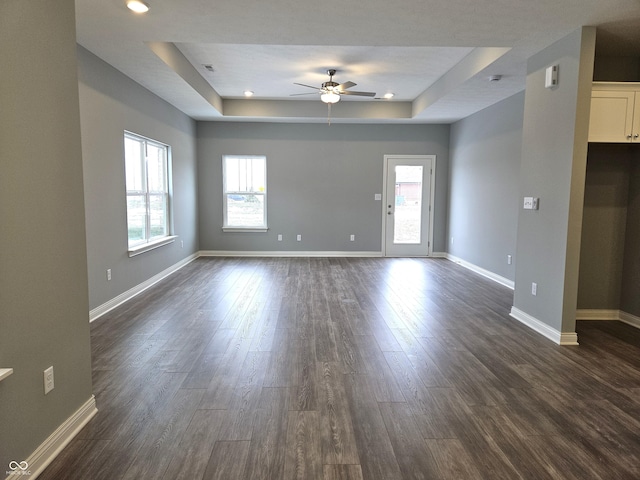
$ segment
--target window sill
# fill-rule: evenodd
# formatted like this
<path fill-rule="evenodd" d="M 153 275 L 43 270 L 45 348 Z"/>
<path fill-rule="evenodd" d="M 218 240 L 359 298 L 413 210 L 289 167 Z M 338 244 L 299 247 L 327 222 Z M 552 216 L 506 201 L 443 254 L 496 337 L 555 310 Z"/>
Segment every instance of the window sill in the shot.
<path fill-rule="evenodd" d="M 128 256 L 133 257 L 146 252 L 169 244 L 174 242 L 177 237 L 176 235 L 164 237 L 158 240 L 133 247 L 128 249 Z"/>
<path fill-rule="evenodd" d="M 264 233 L 268 231 L 268 227 L 222 227 L 223 232 L 232 233 L 245 232 L 260 233 Z"/>

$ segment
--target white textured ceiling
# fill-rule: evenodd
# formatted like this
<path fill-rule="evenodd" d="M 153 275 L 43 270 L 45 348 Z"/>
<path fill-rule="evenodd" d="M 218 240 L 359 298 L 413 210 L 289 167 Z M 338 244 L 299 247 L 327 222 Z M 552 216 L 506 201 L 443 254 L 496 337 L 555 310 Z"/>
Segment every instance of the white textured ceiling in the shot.
<path fill-rule="evenodd" d="M 151 10 L 145 15 L 132 14 L 121 0 L 76 0 L 78 43 L 176 107 L 196 119 L 279 121 L 326 121 L 327 108 L 315 95 L 289 96 L 314 91 L 297 86 L 294 82 L 318 86 L 327 79 L 326 69 L 337 68 L 336 81 L 357 83 L 353 90 L 396 94 L 392 100 L 346 96 L 331 110 L 335 122 L 452 122 L 481 110 L 524 89 L 527 58 L 585 24 L 598 27 L 598 51 L 614 56 L 640 55 L 640 0 L 397 0 L 370 0 L 366 2 L 290 0 L 215 0 L 147 0 Z M 256 92 L 252 99 L 241 98 L 244 89 Z M 502 74 L 501 82 L 488 82 L 489 75 Z M 212 65 L 214 73 L 207 71 L 202 64 Z"/>

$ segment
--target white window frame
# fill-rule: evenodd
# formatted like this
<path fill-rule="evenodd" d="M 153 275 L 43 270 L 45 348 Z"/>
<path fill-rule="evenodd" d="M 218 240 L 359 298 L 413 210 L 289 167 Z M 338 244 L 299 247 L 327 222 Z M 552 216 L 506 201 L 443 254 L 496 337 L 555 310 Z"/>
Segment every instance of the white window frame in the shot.
<path fill-rule="evenodd" d="M 143 196 L 146 213 L 145 238 L 133 243 L 130 242 L 128 234 L 129 220 L 128 201 L 126 202 L 127 208 L 127 234 L 128 256 L 132 257 L 148 251 L 174 242 L 176 237 L 173 233 L 172 210 L 171 147 L 166 144 L 129 131 L 124 131 L 124 140 L 129 139 L 142 143 L 144 150 L 144 158 L 140 158 L 144 186 L 142 190 L 128 190 L 125 179 L 125 187 L 126 197 L 133 196 Z M 164 151 L 163 165 L 165 172 L 165 184 L 162 193 L 149 191 L 148 179 L 147 148 L 149 144 Z M 151 229 L 150 200 L 152 196 L 163 195 L 165 207 L 165 235 L 157 236 L 151 236 Z M 125 176 L 126 177 L 127 160 L 125 150 L 124 154 Z"/>
<path fill-rule="evenodd" d="M 267 159 L 265 155 L 240 155 L 231 154 L 222 156 L 223 182 L 223 225 L 222 230 L 225 232 L 264 232 L 268 231 L 267 220 L 267 193 L 268 189 L 267 184 Z M 262 159 L 264 162 L 264 191 L 235 191 L 227 190 L 227 158 L 238 159 Z M 263 224 L 259 226 L 241 226 L 228 224 L 228 195 L 247 195 L 248 193 L 263 197 Z"/>

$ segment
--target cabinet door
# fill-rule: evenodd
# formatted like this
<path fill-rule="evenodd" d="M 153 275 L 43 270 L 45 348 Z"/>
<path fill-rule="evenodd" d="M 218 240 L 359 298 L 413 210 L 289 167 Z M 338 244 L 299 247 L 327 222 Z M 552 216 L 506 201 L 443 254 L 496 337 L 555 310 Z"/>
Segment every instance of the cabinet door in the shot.
<path fill-rule="evenodd" d="M 635 106 L 633 119 L 632 134 L 632 142 L 640 143 L 640 91 L 635 93 Z"/>
<path fill-rule="evenodd" d="M 636 94 L 632 91 L 592 91 L 589 131 L 589 142 L 607 142 L 626 143 L 631 141 L 634 110 L 634 102 Z"/>

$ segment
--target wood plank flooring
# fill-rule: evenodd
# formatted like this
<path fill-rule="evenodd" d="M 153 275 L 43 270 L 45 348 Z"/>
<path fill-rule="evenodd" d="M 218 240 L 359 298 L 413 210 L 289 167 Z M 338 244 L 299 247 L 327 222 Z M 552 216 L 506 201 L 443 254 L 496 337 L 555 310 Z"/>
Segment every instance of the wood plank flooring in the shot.
<path fill-rule="evenodd" d="M 513 292 L 450 262 L 434 259 L 335 258 L 200 258 L 91 325 L 94 388 L 99 412 L 41 476 L 43 480 L 305 479 L 312 480 L 474 479 L 640 479 L 640 331 L 619 322 L 582 322 L 578 328 L 580 347 L 560 347 L 509 318 Z"/>

